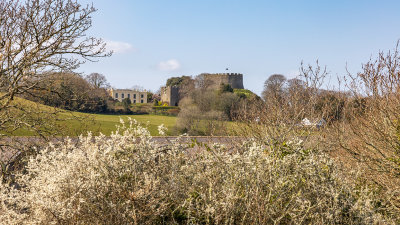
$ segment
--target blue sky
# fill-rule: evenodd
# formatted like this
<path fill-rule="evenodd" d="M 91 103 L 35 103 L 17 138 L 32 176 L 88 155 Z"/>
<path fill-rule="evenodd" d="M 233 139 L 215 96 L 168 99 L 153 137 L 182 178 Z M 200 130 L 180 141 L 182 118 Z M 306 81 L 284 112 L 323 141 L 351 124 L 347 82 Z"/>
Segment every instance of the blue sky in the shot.
<path fill-rule="evenodd" d="M 86 63 L 78 71 L 87 74 L 96 72 L 104 74 L 113 87 L 120 88 L 129 88 L 136 85 L 155 91 L 171 76 L 196 75 L 205 72 L 213 73 L 222 72 L 228 67 L 230 72 L 244 73 L 244 86 L 258 94 L 263 90 L 263 82 L 272 74 L 281 73 L 290 78 L 296 76 L 301 62 L 313 63 L 318 59 L 321 65 L 326 65 L 331 74 L 331 85 L 336 85 L 336 76 L 343 77 L 346 73 L 346 63 L 349 70 L 354 73 L 361 70 L 361 64 L 366 62 L 380 50 L 386 51 L 394 48 L 397 41 L 400 37 L 400 1 L 390 0 L 338 0 L 334 1 L 322 0 L 280 0 L 273 1 L 263 0 L 113 0 L 96 0 L 92 2 L 98 10 L 93 17 L 93 26 L 88 34 L 103 38 L 115 52 L 111 58 L 102 59 L 96 63 Z M 92 1 L 85 0 L 81 3 Z"/>

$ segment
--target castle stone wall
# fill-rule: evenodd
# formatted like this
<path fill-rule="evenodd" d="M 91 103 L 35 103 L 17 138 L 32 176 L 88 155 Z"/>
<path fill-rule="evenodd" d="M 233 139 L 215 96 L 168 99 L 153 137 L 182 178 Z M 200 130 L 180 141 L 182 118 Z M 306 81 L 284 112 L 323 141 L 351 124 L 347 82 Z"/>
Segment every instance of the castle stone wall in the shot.
<path fill-rule="evenodd" d="M 243 74 L 237 73 L 217 73 L 213 74 L 207 73 L 199 74 L 204 77 L 205 86 L 206 85 L 208 89 L 220 90 L 221 84 L 229 84 L 232 88 L 237 89 L 244 89 L 243 80 Z M 180 99 L 179 92 L 179 86 L 167 86 L 161 88 L 161 101 L 167 103 L 171 106 L 178 106 L 179 100 Z"/>
<path fill-rule="evenodd" d="M 243 74 L 237 73 L 214 73 L 216 74 L 203 73 L 204 78 L 206 82 L 210 85 L 209 88 L 215 89 L 219 89 L 221 84 L 229 84 L 232 88 L 237 89 L 244 89 L 243 80 Z"/>
<path fill-rule="evenodd" d="M 161 101 L 164 102 L 168 103 L 169 106 L 176 106 L 178 105 L 179 97 L 179 87 L 175 86 L 169 86 L 165 87 L 162 87 L 161 90 Z"/>

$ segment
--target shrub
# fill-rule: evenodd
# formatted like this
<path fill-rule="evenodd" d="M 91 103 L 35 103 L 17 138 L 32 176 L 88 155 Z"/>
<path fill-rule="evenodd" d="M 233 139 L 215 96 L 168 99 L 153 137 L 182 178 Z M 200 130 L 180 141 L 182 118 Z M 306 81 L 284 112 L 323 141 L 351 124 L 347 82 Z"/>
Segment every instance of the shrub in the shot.
<path fill-rule="evenodd" d="M 167 115 L 175 116 L 179 116 L 178 115 L 180 111 L 179 108 L 171 108 L 173 109 L 168 109 L 166 113 L 167 113 Z"/>
<path fill-rule="evenodd" d="M 152 109 L 151 113 L 157 115 L 177 116 L 180 111 L 179 107 L 175 106 L 153 106 Z"/>
<path fill-rule="evenodd" d="M 212 111 L 202 112 L 197 105 L 189 105 L 183 107 L 179 113 L 177 121 L 176 126 L 181 132 L 186 133 L 190 135 L 209 135 L 213 136 L 218 135 L 218 136 L 222 135 L 226 135 L 226 131 L 225 127 L 226 123 L 226 119 L 225 115 L 221 112 L 217 111 Z"/>
<path fill-rule="evenodd" d="M 126 111 L 130 111 L 131 101 L 129 98 L 124 98 L 122 101 L 122 105 Z"/>
<path fill-rule="evenodd" d="M 121 127 L 108 138 L 103 135 L 96 137 L 80 137 L 76 144 L 72 141 L 58 145 L 51 144 L 28 162 L 25 173 L 15 174 L 19 189 L 3 183 L 0 187 L 0 221 L 7 224 L 37 223 L 42 224 L 56 223 L 61 224 L 172 224 L 180 223 L 201 224 L 236 224 L 241 223 L 256 224 L 287 223 L 350 224 L 395 223 L 377 211 L 382 210 L 375 201 L 376 197 L 370 189 L 358 183 L 348 182 L 340 175 L 340 171 L 328 157 L 313 150 L 305 149 L 299 141 L 265 146 L 252 141 L 245 142 L 232 151 L 227 151 L 223 145 L 216 145 L 193 144 L 192 147 L 204 149 L 190 155 L 186 145 L 180 144 L 179 139 L 166 146 L 152 142 L 148 130 L 131 121 L 129 128 Z"/>
<path fill-rule="evenodd" d="M 223 84 L 223 82 L 220 86 L 219 93 L 232 92 L 233 92 L 233 89 L 230 84 Z"/>
<path fill-rule="evenodd" d="M 108 101 L 109 97 L 105 88 L 97 88 L 93 86 L 80 75 L 73 73 L 53 73 L 43 76 L 38 85 L 31 89 L 29 93 L 25 93 L 22 97 L 43 104 L 60 108 L 74 111 L 103 113 L 108 110 Z"/>

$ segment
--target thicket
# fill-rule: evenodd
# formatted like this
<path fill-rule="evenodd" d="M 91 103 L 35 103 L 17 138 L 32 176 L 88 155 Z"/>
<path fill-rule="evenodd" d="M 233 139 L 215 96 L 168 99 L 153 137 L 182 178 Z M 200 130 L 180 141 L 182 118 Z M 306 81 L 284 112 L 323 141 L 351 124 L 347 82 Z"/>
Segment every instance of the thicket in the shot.
<path fill-rule="evenodd" d="M 230 132 L 227 131 L 227 122 L 233 120 L 241 102 L 251 101 L 255 99 L 261 100 L 257 96 L 250 91 L 234 89 L 228 84 L 221 84 L 219 89 L 209 88 L 210 85 L 202 79 L 201 80 L 201 75 L 191 80 L 193 84 L 190 89 L 183 89 L 180 93 L 181 99 L 179 103 L 180 111 L 178 115 L 177 127 L 181 132 L 190 134 L 191 135 L 226 135 Z"/>
<path fill-rule="evenodd" d="M 23 94 L 22 97 L 42 104 L 59 108 L 73 111 L 97 113 L 103 113 L 107 112 L 112 101 L 109 96 L 105 88 L 93 85 L 81 76 L 71 72 L 69 73 L 52 73 L 43 75 L 39 83 Z"/>
<path fill-rule="evenodd" d="M 386 205 L 391 208 L 390 213 L 400 215 L 400 153 L 399 149 L 400 87 L 400 56 L 397 47 L 392 51 L 379 53 L 379 55 L 363 65 L 361 72 L 354 74 L 348 74 L 335 90 L 323 90 L 324 80 L 329 74 L 326 68 L 319 65 L 302 65 L 300 79 L 290 83 L 281 75 L 274 75 L 265 82 L 264 101 L 259 104 L 244 104 L 240 106 L 241 111 L 237 115 L 236 120 L 241 121 L 236 130 L 237 135 L 252 137 L 263 142 L 268 145 L 274 145 L 287 142 L 296 137 L 301 137 L 307 147 L 318 149 L 333 158 L 335 163 L 344 166 L 343 175 L 348 177 L 352 180 L 350 171 L 359 168 L 362 172 L 365 183 L 376 190 L 387 199 Z M 326 125 L 317 128 L 316 124 L 312 125 L 305 125 L 302 120 L 306 118 L 313 122 L 322 119 L 327 121 Z"/>
<path fill-rule="evenodd" d="M 396 215 L 392 215 L 385 199 L 380 197 L 375 191 L 361 182 L 348 181 L 339 168 L 329 157 L 315 149 L 307 149 L 299 139 L 294 139 L 290 142 L 273 145 L 266 145 L 255 140 L 242 142 L 232 149 L 228 149 L 222 145 L 182 144 L 179 138 L 167 145 L 154 142 L 146 129 L 132 121 L 127 127 L 121 127 L 109 137 L 101 136 L 81 136 L 77 143 L 71 141 L 59 146 L 52 144 L 40 150 L 38 155 L 29 159 L 24 172 L 14 174 L 18 187 L 7 184 L 0 184 L 0 221 L 7 224 L 24 224 L 28 223 L 51 224 L 174 224 L 179 223 L 202 224 L 299 224 L 303 223 L 322 224 L 395 224 Z M 160 126 L 160 133 L 165 132 L 164 128 Z"/>

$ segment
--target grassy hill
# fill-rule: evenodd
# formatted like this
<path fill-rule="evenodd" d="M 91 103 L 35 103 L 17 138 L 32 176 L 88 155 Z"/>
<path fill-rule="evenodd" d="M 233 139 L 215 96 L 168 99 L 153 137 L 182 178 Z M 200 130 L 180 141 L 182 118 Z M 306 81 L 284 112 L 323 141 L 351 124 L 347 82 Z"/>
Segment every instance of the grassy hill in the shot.
<path fill-rule="evenodd" d="M 140 123 L 146 125 L 150 131 L 152 135 L 158 135 L 157 127 L 163 123 L 168 129 L 167 134 L 172 134 L 176 121 L 176 117 L 155 115 L 131 115 L 127 116 L 123 115 L 107 115 L 73 112 L 39 104 L 34 102 L 19 98 L 16 98 L 13 102 L 13 108 L 7 113 L 15 119 L 12 121 L 26 121 L 31 125 L 16 129 L 16 125 L 10 123 L 7 130 L 1 130 L 0 134 L 5 134 L 9 136 L 33 136 L 39 133 L 43 135 L 52 135 L 75 136 L 86 133 L 90 131 L 96 134 L 102 133 L 109 136 L 113 130 L 114 131 L 121 118 L 127 121 L 129 117 L 136 120 Z"/>

